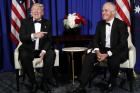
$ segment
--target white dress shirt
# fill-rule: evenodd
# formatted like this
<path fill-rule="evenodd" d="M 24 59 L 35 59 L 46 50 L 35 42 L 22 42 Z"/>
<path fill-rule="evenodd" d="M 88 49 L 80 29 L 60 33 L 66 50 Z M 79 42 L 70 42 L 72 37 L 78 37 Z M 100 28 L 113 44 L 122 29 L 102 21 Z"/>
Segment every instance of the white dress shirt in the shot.
<path fill-rule="evenodd" d="M 42 31 L 41 30 L 41 23 L 35 23 L 34 25 L 35 29 L 35 33 Z M 35 50 L 39 50 L 39 38 L 37 38 L 35 42 Z"/>
<path fill-rule="evenodd" d="M 113 19 L 107 22 L 108 24 L 109 22 L 110 26 L 108 25 L 106 25 L 106 34 L 105 47 L 110 48 L 111 48 L 110 42 L 111 34 L 112 25 L 114 20 L 114 17 Z M 107 51 L 107 54 L 110 56 L 112 56 L 112 52 L 111 51 Z"/>
<path fill-rule="evenodd" d="M 105 43 L 105 47 L 110 48 L 111 48 L 110 44 L 111 32 L 112 26 L 114 19 L 114 18 L 111 20 L 106 22 L 110 24 L 111 25 L 106 25 L 105 28 L 106 34 Z M 111 51 L 107 51 L 107 54 L 110 56 L 112 56 L 112 52 Z M 95 48 L 92 52 L 93 53 L 95 53 L 96 50 L 99 50 L 99 48 Z"/>

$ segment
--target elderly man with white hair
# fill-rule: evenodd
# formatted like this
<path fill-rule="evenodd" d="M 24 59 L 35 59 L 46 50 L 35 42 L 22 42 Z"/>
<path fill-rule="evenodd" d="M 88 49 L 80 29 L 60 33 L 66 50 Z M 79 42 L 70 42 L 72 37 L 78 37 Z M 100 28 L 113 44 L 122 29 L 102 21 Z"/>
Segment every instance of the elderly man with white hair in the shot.
<path fill-rule="evenodd" d="M 24 73 L 26 73 L 29 78 L 29 80 L 32 86 L 31 89 L 31 93 L 35 93 L 39 87 L 35 77 L 33 66 L 32 62 L 34 58 L 41 58 L 44 65 L 43 70 L 43 86 L 41 87 L 44 87 L 45 93 L 49 93 L 47 92 L 50 91 L 49 84 L 54 85 L 56 85 L 55 81 L 53 78 L 52 70 L 54 63 L 55 57 L 55 53 L 53 49 L 52 51 L 52 44 L 51 46 L 52 40 L 51 29 L 51 25 L 50 21 L 47 20 L 42 18 L 44 14 L 44 7 L 43 5 L 39 3 L 34 3 L 31 9 L 31 18 L 23 19 L 21 22 L 21 26 L 19 32 L 19 37 L 22 44 L 19 48 L 19 58 L 21 62 L 21 64 L 23 68 Z"/>
<path fill-rule="evenodd" d="M 122 21 L 116 18 L 115 19 L 116 9 L 114 4 L 110 2 L 106 2 L 103 6 L 102 11 L 102 20 L 97 23 L 96 31 L 94 41 L 91 47 L 93 49 L 85 56 L 82 68 L 82 70 L 80 78 L 80 85 L 71 92 L 74 93 L 81 93 L 86 92 L 85 89 L 85 87 L 88 81 L 91 74 L 92 73 L 99 73 L 93 68 L 95 68 L 94 64 L 98 62 L 104 62 L 105 59 L 107 62 L 110 74 L 109 82 L 106 88 L 106 91 L 112 91 L 112 90 L 116 84 L 116 78 L 118 74 L 120 63 L 125 62 L 128 58 L 128 47 L 127 40 L 128 36 L 127 25 Z M 95 70 L 94 71 L 94 72 L 91 71 Z"/>

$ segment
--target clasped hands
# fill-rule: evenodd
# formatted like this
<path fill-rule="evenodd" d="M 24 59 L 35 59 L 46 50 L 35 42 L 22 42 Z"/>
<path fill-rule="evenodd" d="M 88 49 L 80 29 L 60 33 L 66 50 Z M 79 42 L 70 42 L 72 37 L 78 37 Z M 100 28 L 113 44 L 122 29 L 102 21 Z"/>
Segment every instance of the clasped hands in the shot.
<path fill-rule="evenodd" d="M 97 59 L 99 62 L 103 62 L 101 61 L 107 60 L 108 54 L 106 53 L 102 53 L 98 50 L 97 52 L 96 50 Z"/>

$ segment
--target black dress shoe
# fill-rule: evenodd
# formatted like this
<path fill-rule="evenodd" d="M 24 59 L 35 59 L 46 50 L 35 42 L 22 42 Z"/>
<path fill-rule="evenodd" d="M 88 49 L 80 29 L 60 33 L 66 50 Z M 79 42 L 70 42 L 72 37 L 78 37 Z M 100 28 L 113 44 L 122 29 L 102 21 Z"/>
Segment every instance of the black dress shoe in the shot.
<path fill-rule="evenodd" d="M 45 93 L 52 93 L 52 92 L 51 88 L 47 85 L 49 84 L 43 84 L 45 83 L 41 84 L 40 89 L 42 91 Z"/>
<path fill-rule="evenodd" d="M 38 89 L 38 84 L 33 84 L 31 88 L 31 89 L 30 93 L 36 93 Z"/>
<path fill-rule="evenodd" d="M 79 87 L 76 88 L 71 91 L 67 92 L 68 93 L 86 93 L 86 92 L 85 88 Z"/>
<path fill-rule="evenodd" d="M 50 79 L 52 80 L 48 80 L 48 83 L 53 87 L 57 88 L 58 86 L 58 85 L 55 79 Z"/>
<path fill-rule="evenodd" d="M 73 92 L 76 93 L 86 93 L 86 90 L 85 89 L 80 87 L 81 88 L 79 88 L 75 91 Z"/>
<path fill-rule="evenodd" d="M 104 93 L 111 93 L 113 90 L 114 86 L 112 84 L 108 84 L 107 88 L 104 90 Z"/>

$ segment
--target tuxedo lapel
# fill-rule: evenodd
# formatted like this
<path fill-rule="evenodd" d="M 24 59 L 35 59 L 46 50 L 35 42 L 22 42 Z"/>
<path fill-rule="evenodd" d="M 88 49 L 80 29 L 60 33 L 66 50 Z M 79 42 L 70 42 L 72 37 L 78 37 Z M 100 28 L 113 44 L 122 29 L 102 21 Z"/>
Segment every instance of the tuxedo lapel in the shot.
<path fill-rule="evenodd" d="M 46 22 L 42 22 L 44 21 L 42 18 L 41 25 L 41 31 L 45 32 L 47 27 L 45 23 Z"/>
<path fill-rule="evenodd" d="M 44 23 L 42 18 L 41 23 L 41 31 L 40 29 L 41 32 L 45 30 L 44 27 Z"/>
<path fill-rule="evenodd" d="M 103 45 L 105 45 L 106 35 L 106 26 L 105 22 L 104 22 L 101 28 L 102 28 L 102 32 L 101 30 L 102 34 L 101 34 L 103 38 L 103 41 L 104 39 Z"/>
<path fill-rule="evenodd" d="M 111 39 L 110 44 L 112 46 L 114 39 L 115 38 L 113 38 L 116 33 L 115 34 L 116 28 L 116 24 L 117 26 L 116 20 L 114 19 L 111 30 L 111 32 L 110 41 Z"/>
<path fill-rule="evenodd" d="M 34 24 L 32 19 L 31 18 L 29 24 L 30 22 L 29 26 L 30 25 L 29 27 L 31 27 L 31 33 L 35 33 L 35 29 Z"/>

